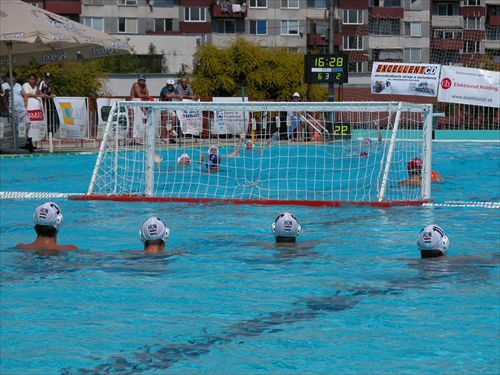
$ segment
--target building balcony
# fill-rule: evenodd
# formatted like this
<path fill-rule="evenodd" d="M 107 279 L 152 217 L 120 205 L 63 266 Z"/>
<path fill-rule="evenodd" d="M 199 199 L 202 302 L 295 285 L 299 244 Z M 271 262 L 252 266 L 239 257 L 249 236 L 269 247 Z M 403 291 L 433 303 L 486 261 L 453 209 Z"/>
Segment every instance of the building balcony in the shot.
<path fill-rule="evenodd" d="M 485 16 L 486 14 L 486 8 L 484 7 L 461 7 L 460 10 L 460 16 L 465 17 L 478 17 Z"/>
<path fill-rule="evenodd" d="M 310 47 L 327 47 L 328 43 L 327 36 L 320 34 L 308 33 L 307 36 L 307 46 Z M 334 34 L 334 45 L 337 46 L 341 46 L 342 44 L 342 35 L 340 34 Z"/>
<path fill-rule="evenodd" d="M 213 2 L 213 0 L 179 0 L 179 6 L 190 7 L 209 7 Z"/>
<path fill-rule="evenodd" d="M 438 50 L 461 50 L 463 47 L 463 40 L 461 39 L 448 39 L 450 40 L 442 39 L 432 39 L 431 42 L 431 49 Z"/>
<path fill-rule="evenodd" d="M 500 26 L 500 15 L 488 15 L 486 19 L 486 25 L 491 26 Z"/>
<path fill-rule="evenodd" d="M 246 4 L 241 5 L 237 4 L 232 4 L 226 3 L 228 4 L 213 4 L 211 7 L 211 18 L 222 18 L 241 19 L 246 18 L 248 11 Z"/>
<path fill-rule="evenodd" d="M 367 9 L 369 6 L 369 0 L 339 0 L 338 7 L 341 9 Z"/>
<path fill-rule="evenodd" d="M 391 8 L 375 7 L 371 7 L 373 8 L 369 8 L 369 13 L 370 17 L 375 18 L 396 18 L 403 19 L 404 17 L 404 8 L 398 7 Z"/>
<path fill-rule="evenodd" d="M 44 9 L 51 12 L 58 14 L 71 15 L 80 15 L 82 12 L 82 6 L 80 0 L 68 0 L 64 1 L 52 0 L 44 0 Z"/>

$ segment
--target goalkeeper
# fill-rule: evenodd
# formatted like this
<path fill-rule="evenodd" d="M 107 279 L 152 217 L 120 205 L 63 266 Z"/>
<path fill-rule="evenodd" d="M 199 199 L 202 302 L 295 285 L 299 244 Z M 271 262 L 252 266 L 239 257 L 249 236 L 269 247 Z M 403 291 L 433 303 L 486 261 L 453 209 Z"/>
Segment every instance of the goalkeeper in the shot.
<path fill-rule="evenodd" d="M 244 133 L 243 132 L 240 136 L 241 142 L 237 144 L 233 152 L 232 152 L 227 156 L 230 157 L 234 157 L 238 156 L 239 152 L 240 152 L 241 146 L 244 142 L 245 146 L 245 151 L 258 151 L 262 152 L 272 144 L 272 142 L 277 141 L 279 138 L 279 133 L 275 132 L 270 139 L 268 139 L 264 146 L 260 147 L 256 147 L 255 145 L 250 139 L 246 140 L 246 134 Z"/>

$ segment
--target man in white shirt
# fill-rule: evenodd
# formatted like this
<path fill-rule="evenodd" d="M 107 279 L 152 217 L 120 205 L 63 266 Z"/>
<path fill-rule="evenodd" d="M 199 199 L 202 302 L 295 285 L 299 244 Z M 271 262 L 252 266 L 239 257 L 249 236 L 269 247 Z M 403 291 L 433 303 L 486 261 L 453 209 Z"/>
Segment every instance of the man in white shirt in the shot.
<path fill-rule="evenodd" d="M 26 149 L 33 153 L 34 149 L 30 138 L 26 138 L 29 132 L 30 125 L 30 121 L 28 113 L 24 105 L 24 101 L 23 92 L 22 88 L 20 84 L 16 82 L 17 74 L 14 72 L 12 72 L 12 85 L 13 87 L 11 91 L 10 78 L 9 72 L 6 75 L 6 82 L 2 83 L 2 88 L 4 92 L 9 92 L 9 97 L 13 94 L 14 102 L 14 112 L 11 107 L 12 103 L 9 99 L 9 111 L 14 121 L 17 126 L 17 133 L 22 140 L 23 137 L 27 141 L 20 148 Z M 25 124 L 26 127 L 24 131 L 20 132 L 20 124 Z"/>

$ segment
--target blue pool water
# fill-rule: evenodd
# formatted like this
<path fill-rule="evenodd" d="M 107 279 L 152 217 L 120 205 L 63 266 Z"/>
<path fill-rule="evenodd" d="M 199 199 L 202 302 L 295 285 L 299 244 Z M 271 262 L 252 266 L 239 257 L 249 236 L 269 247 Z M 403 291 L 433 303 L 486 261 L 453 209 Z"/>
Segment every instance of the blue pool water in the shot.
<path fill-rule="evenodd" d="M 17 243 L 34 241 L 32 218 L 34 208 L 45 199 L 1 199 L 1 322 L 0 371 L 1 375 L 36 374 L 335 374 L 498 374 L 499 363 L 500 210 L 476 202 L 500 202 L 500 147 L 498 143 L 435 143 L 432 161 L 446 182 L 432 187 L 433 206 L 382 209 L 354 207 L 328 208 L 219 204 L 88 202 L 58 199 L 65 218 L 57 242 L 75 244 L 84 251 L 50 256 L 12 249 Z M 84 193 L 87 189 L 96 154 L 1 158 L 1 191 Z M 166 248 L 184 250 L 184 255 L 146 255 L 129 251 L 141 249 L 138 232 L 141 222 L 153 214 L 165 219 L 172 232 Z M 415 244 L 419 229 L 431 222 L 443 227 L 451 241 L 449 255 L 443 259 L 420 259 Z M 296 246 L 276 247 L 269 226 L 281 210 L 293 211 L 303 227 Z"/>

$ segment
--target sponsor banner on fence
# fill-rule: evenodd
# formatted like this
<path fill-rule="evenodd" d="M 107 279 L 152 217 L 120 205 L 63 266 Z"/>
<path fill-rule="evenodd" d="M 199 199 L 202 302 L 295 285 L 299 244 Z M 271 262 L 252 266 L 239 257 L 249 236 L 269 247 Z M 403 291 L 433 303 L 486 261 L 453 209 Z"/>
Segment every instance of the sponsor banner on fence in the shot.
<path fill-rule="evenodd" d="M 102 139 L 105 127 L 107 123 L 111 108 L 113 104 L 120 101 L 124 101 L 126 99 L 114 98 L 97 98 L 96 102 L 97 104 L 98 117 L 98 121 L 97 138 Z M 129 128 L 129 123 L 128 108 L 123 105 L 120 109 L 120 115 L 115 117 L 114 121 L 118 120 L 116 124 L 116 130 L 121 137 L 127 137 L 128 132 Z"/>
<path fill-rule="evenodd" d="M 87 106 L 87 98 L 79 97 L 56 97 L 54 100 L 60 123 L 58 134 L 58 138 L 75 139 L 80 139 L 87 138 L 89 133 L 88 130 L 89 124 Z"/>
<path fill-rule="evenodd" d="M 30 120 L 29 137 L 32 138 L 32 141 L 38 141 L 42 140 L 46 138 L 46 117 L 44 112 L 42 100 L 39 98 L 28 98 L 27 106 L 27 110 Z"/>
<path fill-rule="evenodd" d="M 181 129 L 184 134 L 192 134 L 198 137 L 203 130 L 203 112 L 200 110 L 192 110 L 188 111 L 182 110 L 177 110 L 176 113 L 177 117 L 180 122 Z M 192 102 L 192 100 L 184 99 L 183 98 L 182 102 Z"/>
<path fill-rule="evenodd" d="M 249 112 L 237 111 L 214 111 L 214 120 L 211 125 L 211 130 L 212 134 L 239 134 L 247 130 L 247 126 L 244 125 L 249 123 Z M 214 97 L 212 102 L 242 102 L 242 98 L 234 97 Z M 248 98 L 246 96 L 243 101 L 248 102 Z"/>
<path fill-rule="evenodd" d="M 433 97 L 437 96 L 437 92 L 439 80 L 440 65 L 436 64 L 412 64 L 392 63 L 374 62 L 371 77 L 371 94 L 378 94 L 408 95 L 415 96 L 429 96 Z"/>
<path fill-rule="evenodd" d="M 476 105 L 500 108 L 500 72 L 479 69 L 451 66 L 443 66 L 441 74 L 440 85 L 438 97 L 438 101 L 444 102 Z"/>
<path fill-rule="evenodd" d="M 155 128 L 159 131 L 159 127 L 161 118 L 160 113 L 152 112 L 151 108 L 145 107 L 140 108 L 138 107 L 132 107 L 131 109 L 133 121 L 132 137 L 136 138 L 140 138 L 144 137 L 145 133 L 145 127 L 149 120 L 154 124 Z M 149 100 L 143 99 L 132 99 L 132 101 L 141 101 L 145 102 L 150 101 L 159 101 L 156 99 L 150 98 Z"/>

